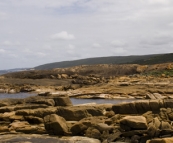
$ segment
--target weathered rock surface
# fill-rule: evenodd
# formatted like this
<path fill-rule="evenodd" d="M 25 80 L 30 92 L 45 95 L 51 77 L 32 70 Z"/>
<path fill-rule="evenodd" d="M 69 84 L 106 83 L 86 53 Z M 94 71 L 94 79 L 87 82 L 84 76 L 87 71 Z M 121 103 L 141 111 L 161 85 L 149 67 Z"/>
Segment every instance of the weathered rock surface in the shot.
<path fill-rule="evenodd" d="M 68 133 L 68 128 L 66 122 L 66 120 L 62 117 L 59 116 L 55 114 L 50 114 L 52 115 L 48 115 L 44 117 L 44 121 L 45 127 L 47 131 L 50 135 L 64 135 Z"/>
<path fill-rule="evenodd" d="M 128 103 L 124 103 L 115 105 L 109 104 L 92 104 L 80 105 L 72 106 L 71 102 L 68 96 L 59 94 L 54 94 L 49 93 L 49 95 L 32 97 L 20 100 L 16 99 L 12 100 L 4 100 L 0 101 L 1 105 L 0 110 L 0 134 L 8 133 L 12 133 L 39 134 L 47 134 L 59 136 L 81 136 L 90 137 L 86 139 L 94 138 L 90 141 L 94 143 L 98 141 L 102 141 L 104 143 L 115 142 L 144 143 L 148 140 L 152 138 L 164 137 L 168 137 L 173 135 L 172 121 L 173 121 L 173 110 L 172 105 L 173 101 L 165 99 L 146 100 Z M 58 139 L 58 141 L 65 141 L 71 143 L 73 143 L 73 140 Z M 85 142 L 85 139 L 80 141 Z"/>
<path fill-rule="evenodd" d="M 65 96 L 60 96 L 52 95 L 52 97 L 51 97 L 54 101 L 55 102 L 55 106 L 72 106 L 72 102 L 71 101 L 67 95 Z"/>
<path fill-rule="evenodd" d="M 99 140 L 91 138 L 78 136 L 70 137 L 64 137 L 58 138 L 60 137 L 54 137 L 46 135 L 39 135 L 33 134 L 29 135 L 25 134 L 18 134 L 14 135 L 8 134 L 10 135 L 1 135 L 1 143 L 15 143 L 13 142 L 18 143 L 102 143 Z"/>
<path fill-rule="evenodd" d="M 159 138 L 155 139 L 149 140 L 145 143 L 172 143 L 173 142 L 173 138 L 164 138 L 160 139 Z"/>
<path fill-rule="evenodd" d="M 128 116 L 124 117 L 124 118 L 120 120 L 120 127 L 125 130 L 129 131 L 130 130 L 137 129 L 142 130 L 140 129 L 145 129 L 143 130 L 147 129 L 148 126 L 147 125 L 146 118 L 142 116 Z"/>
<path fill-rule="evenodd" d="M 93 116 L 101 116 L 103 115 L 103 111 L 97 108 L 89 106 L 74 106 L 70 107 L 60 107 L 57 109 L 57 113 L 58 115 L 63 117 L 68 121 L 78 121 L 84 118 L 90 117 Z"/>

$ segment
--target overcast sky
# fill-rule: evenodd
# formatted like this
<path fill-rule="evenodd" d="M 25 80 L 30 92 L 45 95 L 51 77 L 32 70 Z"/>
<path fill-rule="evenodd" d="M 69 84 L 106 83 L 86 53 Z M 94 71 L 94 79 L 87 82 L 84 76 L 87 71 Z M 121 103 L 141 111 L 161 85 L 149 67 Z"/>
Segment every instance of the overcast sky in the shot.
<path fill-rule="evenodd" d="M 0 69 L 6 69 L 28 67 L 34 67 L 42 64 L 54 62 L 79 59 L 92 57 L 111 56 L 139 55 L 161 53 L 168 53 L 173 52 L 173 0 L 0 0 Z"/>

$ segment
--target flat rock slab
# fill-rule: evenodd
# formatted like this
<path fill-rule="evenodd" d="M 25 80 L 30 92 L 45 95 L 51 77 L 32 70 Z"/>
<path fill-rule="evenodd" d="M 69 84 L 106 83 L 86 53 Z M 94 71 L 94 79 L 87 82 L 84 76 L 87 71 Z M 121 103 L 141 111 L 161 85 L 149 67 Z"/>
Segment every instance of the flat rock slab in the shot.
<path fill-rule="evenodd" d="M 1 135 L 0 138 L 0 143 L 102 143 L 99 140 L 85 137 L 73 136 L 75 137 L 63 137 L 59 138 L 54 136 L 43 135 L 39 135 L 31 134 L 33 135 L 20 134 L 14 135 L 8 134 L 10 135 Z"/>
<path fill-rule="evenodd" d="M 173 138 L 169 137 L 171 138 L 168 138 L 156 139 L 149 140 L 145 143 L 172 143 L 173 142 Z"/>

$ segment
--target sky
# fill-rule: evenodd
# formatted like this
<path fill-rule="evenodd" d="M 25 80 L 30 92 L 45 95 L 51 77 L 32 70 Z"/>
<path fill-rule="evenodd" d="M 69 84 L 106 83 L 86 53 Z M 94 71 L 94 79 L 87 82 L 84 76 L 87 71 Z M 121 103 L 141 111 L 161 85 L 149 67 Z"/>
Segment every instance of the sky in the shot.
<path fill-rule="evenodd" d="M 173 0 L 0 0 L 0 70 L 7 69 L 33 67 L 48 63 L 73 60 L 94 57 L 117 56 L 138 55 L 165 53 L 169 53 L 173 52 Z"/>

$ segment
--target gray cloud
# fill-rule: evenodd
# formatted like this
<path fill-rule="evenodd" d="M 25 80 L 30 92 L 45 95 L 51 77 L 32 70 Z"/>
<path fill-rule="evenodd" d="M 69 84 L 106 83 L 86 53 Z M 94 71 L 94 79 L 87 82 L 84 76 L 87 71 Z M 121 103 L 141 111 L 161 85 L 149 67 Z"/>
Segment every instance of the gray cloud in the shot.
<path fill-rule="evenodd" d="M 57 33 L 52 35 L 51 38 L 55 40 L 70 40 L 75 39 L 75 36 L 66 32 L 67 31 L 63 31 L 59 33 Z"/>
<path fill-rule="evenodd" d="M 0 0 L 0 59 L 1 57 L 0 69 L 4 69 L 20 67 L 33 67 L 41 64 L 60 61 L 71 60 L 82 58 L 105 56 L 115 56 L 160 53 L 172 52 L 173 44 L 173 29 L 172 31 L 173 23 L 173 0 L 115 0 L 97 0 L 57 0 L 36 0 L 38 1 L 30 0 L 7 0 L 9 1 Z"/>

